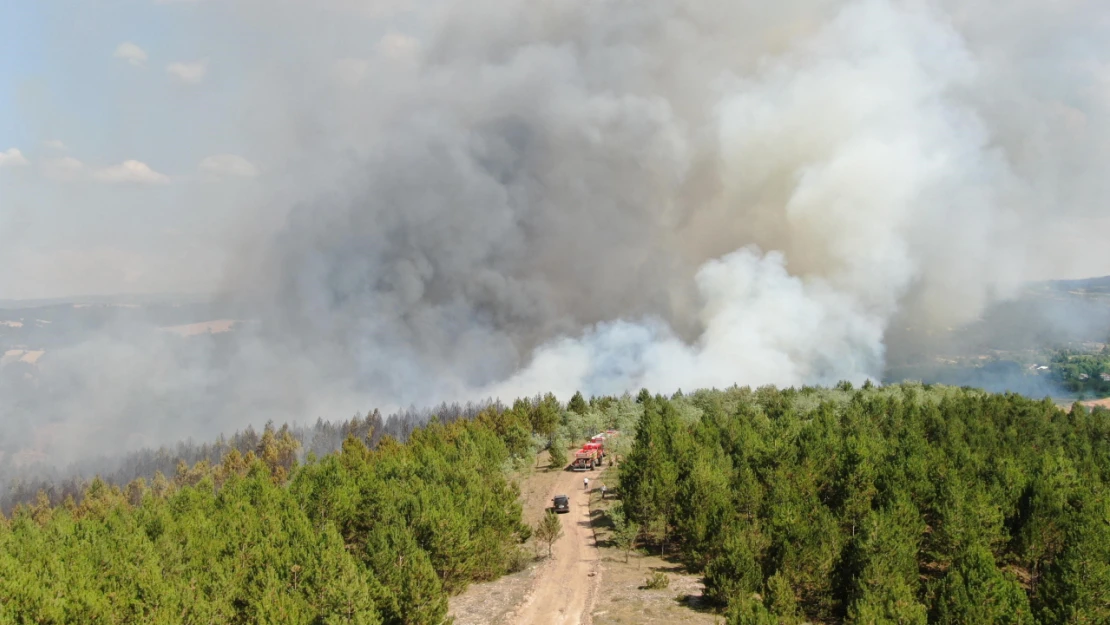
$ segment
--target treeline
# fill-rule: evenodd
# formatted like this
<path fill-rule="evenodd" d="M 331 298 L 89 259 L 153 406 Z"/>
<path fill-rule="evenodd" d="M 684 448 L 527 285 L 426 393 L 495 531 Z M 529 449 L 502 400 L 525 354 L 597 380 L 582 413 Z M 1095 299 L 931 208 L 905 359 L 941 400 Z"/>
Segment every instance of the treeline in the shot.
<path fill-rule="evenodd" d="M 266 431 L 275 431 L 279 439 L 290 437 L 297 442 L 297 458 L 302 461 L 308 452 L 321 456 L 339 450 L 344 439 L 351 435 L 365 441 L 372 449 L 384 435 L 404 443 L 412 432 L 432 421 L 448 423 L 458 419 L 472 419 L 485 410 L 505 410 L 504 406 L 492 401 L 477 403 L 445 403 L 430 409 L 413 408 L 384 416 L 376 409 L 344 421 L 326 421 L 319 419 L 312 425 L 284 424 L 278 428 L 272 423 L 267 423 L 261 432 L 250 426 L 227 437 L 222 435 L 212 442 L 197 443 L 190 441 L 182 441 L 173 446 L 142 450 L 118 456 L 87 459 L 62 469 L 40 466 L 21 468 L 0 464 L 0 513 L 9 513 L 17 503 L 34 503 L 42 492 L 53 506 L 73 496 L 77 501 L 95 476 L 106 483 L 123 486 L 139 478 L 151 481 L 159 472 L 168 477 L 200 463 L 219 464 L 227 454 L 235 451 L 242 455 L 257 450 Z M 529 405 L 541 401 L 536 397 Z"/>
<path fill-rule="evenodd" d="M 79 495 L 54 506 L 42 492 L 34 504 L 17 506 L 9 519 L 0 515 L 0 625 L 19 623 L 355 623 L 428 624 L 444 622 L 448 597 L 474 581 L 492 579 L 529 561 L 521 547 L 532 531 L 522 520 L 518 488 L 509 475 L 531 461 L 536 451 L 574 420 L 551 395 L 517 402 L 510 408 L 490 405 L 468 418 L 464 410 L 447 419 L 439 416 L 410 431 L 405 442 L 372 429 L 359 433 L 347 427 L 338 453 L 304 452 L 292 429 L 268 427 L 246 454 L 234 447 L 214 463 L 205 458 L 190 466 L 180 463 L 172 478 L 156 470 L 153 480 L 138 478 L 121 487 L 95 477 Z"/>
<path fill-rule="evenodd" d="M 632 449 L 620 467 L 621 525 L 639 528 L 640 544 L 683 559 L 690 567 L 704 573 L 707 594 L 727 610 L 729 624 L 860 623 L 986 623 L 1110 623 L 1110 412 L 1076 406 L 1066 413 L 1049 402 L 949 387 L 904 385 L 856 390 L 844 383 L 837 389 L 736 389 L 665 398 L 642 392 L 638 398 L 644 410 Z"/>
<path fill-rule="evenodd" d="M 531 445 L 536 451 L 554 444 L 564 446 L 592 435 L 606 428 L 632 428 L 642 409 L 631 397 L 595 397 L 588 401 L 576 393 L 565 408 L 551 393 L 515 400 L 510 408 L 497 401 L 441 404 L 432 408 L 413 408 L 383 416 L 377 408 L 341 421 L 317 420 L 313 425 L 267 423 L 261 432 L 249 426 L 226 437 L 222 435 L 212 442 L 198 443 L 184 440 L 173 446 L 142 450 L 117 456 L 88 459 L 64 468 L 37 466 L 19 468 L 0 462 L 0 513 L 10 514 L 15 505 L 35 503 L 42 495 L 54 506 L 70 497 L 78 501 L 94 478 L 121 487 L 139 478 L 150 481 L 158 474 L 173 476 L 199 464 L 216 465 L 234 450 L 242 456 L 256 450 L 268 430 L 282 440 L 291 437 L 297 444 L 297 459 L 302 462 L 309 452 L 321 456 L 339 450 L 345 438 L 352 435 L 365 441 L 372 450 L 384 435 L 405 443 L 412 432 L 431 422 L 449 423 L 459 419 L 473 419 L 484 412 L 512 412 L 507 421 L 520 424 L 518 429 L 504 429 L 504 435 L 514 439 L 516 448 Z"/>

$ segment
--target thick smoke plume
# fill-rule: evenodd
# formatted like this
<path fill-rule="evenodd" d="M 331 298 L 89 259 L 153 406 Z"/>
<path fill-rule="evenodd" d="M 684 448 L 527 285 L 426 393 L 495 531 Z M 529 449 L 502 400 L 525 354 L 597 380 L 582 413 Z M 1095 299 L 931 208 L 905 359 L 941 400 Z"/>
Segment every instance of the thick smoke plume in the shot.
<path fill-rule="evenodd" d="M 994 139 L 974 96 L 984 77 L 976 57 L 940 6 L 874 1 L 828 4 L 821 10 L 771 12 L 725 3 L 492 3 L 448 11 L 437 33 L 380 100 L 370 155 L 355 168 L 347 195 L 301 205 L 292 214 L 289 227 L 270 248 L 267 301 L 275 301 L 281 332 L 294 335 L 385 397 L 409 401 L 445 394 L 526 394 L 538 390 L 616 392 L 645 385 L 660 389 L 739 383 L 799 384 L 877 378 L 883 370 L 885 330 L 911 294 L 916 313 L 932 324 L 968 321 L 1021 278 L 1029 239 L 1045 216 Z"/>
<path fill-rule="evenodd" d="M 988 304 L 1011 295 L 1024 279 L 1106 258 L 1098 249 L 1046 245 L 1090 230 L 1110 193 L 1098 167 L 1109 140 L 1108 8 L 1097 2 L 1007 4 L 881 0 L 765 3 L 727 1 L 507 0 L 415 4 L 327 2 L 318 16 L 300 2 L 228 2 L 218 10 L 229 23 L 270 33 L 243 43 L 242 62 L 259 66 L 251 86 L 259 114 L 243 122 L 257 150 L 290 156 L 273 163 L 267 200 L 242 211 L 227 272 L 225 303 L 258 322 L 219 344 L 115 339 L 54 355 L 55 370 L 88 367 L 82 348 L 106 366 L 93 376 L 74 374 L 62 399 L 36 406 L 33 422 L 95 422 L 105 437 L 140 431 L 152 442 L 212 434 L 268 419 L 340 418 L 370 406 L 391 408 L 550 391 L 560 395 L 771 383 L 793 385 L 880 378 L 887 358 L 885 337 L 894 325 L 941 329 L 976 319 Z M 77 428 L 69 448 L 88 444 L 90 428 Z M 359 57 L 354 42 L 370 40 L 377 46 Z"/>

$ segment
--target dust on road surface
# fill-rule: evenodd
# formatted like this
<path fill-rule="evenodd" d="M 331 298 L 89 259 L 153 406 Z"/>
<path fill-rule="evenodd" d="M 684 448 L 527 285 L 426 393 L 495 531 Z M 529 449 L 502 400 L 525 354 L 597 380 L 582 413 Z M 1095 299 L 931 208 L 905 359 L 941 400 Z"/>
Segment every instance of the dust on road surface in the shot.
<path fill-rule="evenodd" d="M 531 591 L 522 604 L 515 609 L 507 622 L 519 625 L 589 625 L 601 573 L 599 553 L 590 521 L 588 495 L 583 486 L 583 477 L 595 477 L 596 473 L 563 471 L 547 498 L 548 504 L 556 494 L 567 494 L 570 499 L 570 512 L 558 515 L 563 524 L 563 534 L 553 546 L 553 557 L 542 565 Z"/>

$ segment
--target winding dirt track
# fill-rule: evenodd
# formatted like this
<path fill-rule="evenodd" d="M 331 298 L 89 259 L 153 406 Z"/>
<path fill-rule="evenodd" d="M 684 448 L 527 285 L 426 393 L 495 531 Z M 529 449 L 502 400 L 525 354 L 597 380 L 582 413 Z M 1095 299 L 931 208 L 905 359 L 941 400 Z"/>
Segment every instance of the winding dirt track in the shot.
<path fill-rule="evenodd" d="M 514 611 L 508 622 L 518 625 L 589 625 L 601 573 L 600 559 L 589 517 L 588 493 L 583 488 L 582 477 L 591 477 L 591 490 L 596 472 L 583 473 L 564 471 L 547 497 L 548 503 L 557 493 L 570 496 L 570 512 L 559 515 L 563 524 L 563 535 L 553 546 L 554 557 L 544 563 L 527 598 Z"/>

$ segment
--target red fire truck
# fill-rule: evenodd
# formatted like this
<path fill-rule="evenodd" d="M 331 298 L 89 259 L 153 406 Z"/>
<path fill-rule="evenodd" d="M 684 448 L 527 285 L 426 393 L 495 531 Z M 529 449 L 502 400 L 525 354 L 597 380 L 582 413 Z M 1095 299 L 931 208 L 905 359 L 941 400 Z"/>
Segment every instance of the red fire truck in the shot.
<path fill-rule="evenodd" d="M 585 471 L 592 470 L 596 467 L 601 466 L 605 454 L 604 449 L 604 438 L 595 437 L 590 442 L 585 444 L 575 454 L 574 460 L 571 466 L 572 470 L 579 471 Z"/>

